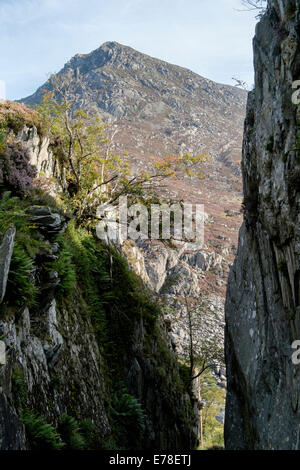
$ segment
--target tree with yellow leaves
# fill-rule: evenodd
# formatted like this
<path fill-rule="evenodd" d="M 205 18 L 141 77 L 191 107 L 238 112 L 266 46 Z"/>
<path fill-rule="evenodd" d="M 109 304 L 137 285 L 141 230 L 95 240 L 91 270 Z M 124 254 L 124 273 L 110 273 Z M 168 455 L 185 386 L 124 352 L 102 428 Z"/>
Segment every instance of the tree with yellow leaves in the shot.
<path fill-rule="evenodd" d="M 201 163 L 209 159 L 203 155 L 193 156 L 187 153 L 183 155 L 173 156 L 161 159 L 154 158 L 149 171 L 144 171 L 137 174 L 131 170 L 129 155 L 118 155 L 111 151 L 110 141 L 105 132 L 106 126 L 97 114 L 91 115 L 79 108 L 76 99 L 76 87 L 81 78 L 78 74 L 76 77 L 66 77 L 54 76 L 50 78 L 51 89 L 45 90 L 43 101 L 37 108 L 41 116 L 52 146 L 55 162 L 59 169 L 58 173 L 58 181 L 64 198 L 68 206 L 76 215 L 78 219 L 93 219 L 98 205 L 104 202 L 111 204 L 117 202 L 120 196 L 125 195 L 129 197 L 131 203 L 140 202 L 146 204 L 153 202 L 158 203 L 158 198 L 156 190 L 161 181 L 167 178 L 176 178 L 183 174 L 193 177 L 203 177 L 202 173 L 198 171 Z"/>

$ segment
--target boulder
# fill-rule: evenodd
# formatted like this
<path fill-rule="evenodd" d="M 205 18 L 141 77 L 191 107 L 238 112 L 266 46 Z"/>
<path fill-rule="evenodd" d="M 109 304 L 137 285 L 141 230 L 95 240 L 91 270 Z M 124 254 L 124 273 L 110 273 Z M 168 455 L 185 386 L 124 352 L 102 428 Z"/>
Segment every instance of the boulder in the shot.
<path fill-rule="evenodd" d="M 30 215 L 31 222 L 36 225 L 40 231 L 47 235 L 47 234 L 51 236 L 56 234 L 63 233 L 66 229 L 68 218 L 64 216 L 52 211 L 49 207 L 43 206 L 33 206 L 28 209 L 28 212 Z"/>

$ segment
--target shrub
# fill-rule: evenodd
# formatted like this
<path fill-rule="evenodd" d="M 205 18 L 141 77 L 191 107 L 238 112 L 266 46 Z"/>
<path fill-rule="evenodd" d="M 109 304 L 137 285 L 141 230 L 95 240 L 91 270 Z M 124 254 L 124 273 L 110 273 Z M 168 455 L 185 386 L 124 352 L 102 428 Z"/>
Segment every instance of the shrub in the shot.
<path fill-rule="evenodd" d="M 101 449 L 104 450 L 123 450 L 125 449 L 121 449 L 117 442 L 116 441 L 114 437 L 110 436 L 109 437 L 103 440 L 102 442 Z"/>
<path fill-rule="evenodd" d="M 99 241 L 94 239 L 87 231 L 75 227 L 74 221 L 70 221 L 65 237 L 59 237 L 58 240 L 62 247 L 70 253 L 71 257 L 70 262 L 75 268 L 75 274 L 77 281 L 77 285 L 81 287 L 82 295 L 87 307 L 87 313 L 91 316 L 95 330 L 100 335 L 102 346 L 106 340 L 106 322 L 104 305 L 108 303 L 110 296 L 108 292 L 109 288 L 110 278 L 105 265 L 105 253 Z"/>
<path fill-rule="evenodd" d="M 30 164 L 30 159 L 27 150 L 20 144 L 15 142 L 7 144 L 1 156 L 2 157 L 1 166 L 1 175 L 2 183 L 6 189 L 12 190 L 16 195 L 23 196 L 29 194 L 33 188 L 33 181 L 37 174 L 36 167 Z"/>
<path fill-rule="evenodd" d="M 5 128 L 1 126 L 1 123 L 0 126 L 0 152 L 2 152 L 4 150 L 6 141 L 6 130 Z"/>
<path fill-rule="evenodd" d="M 223 431 L 224 431 L 223 426 L 217 419 L 218 414 L 219 415 L 221 410 L 225 411 L 225 391 L 217 385 L 211 371 L 207 371 L 201 379 L 201 398 L 204 403 L 202 414 L 203 420 L 203 439 L 204 437 L 203 446 L 199 449 L 209 449 L 217 445 L 220 448 L 224 446 Z"/>
<path fill-rule="evenodd" d="M 83 420 L 79 423 L 75 418 L 64 413 L 61 418 L 60 422 L 58 426 L 58 431 L 66 447 L 64 448 L 67 450 L 89 450 L 93 449 L 94 445 L 95 436 L 94 435 L 94 425 L 90 419 Z"/>
<path fill-rule="evenodd" d="M 38 254 L 41 249 L 45 251 L 50 249 L 47 244 L 41 240 L 40 236 L 36 230 L 36 226 L 31 224 L 30 217 L 26 212 L 26 205 L 30 205 L 30 201 L 26 200 L 22 200 L 17 197 L 11 197 L 11 192 L 6 191 L 0 200 L 0 235 L 5 233 L 8 228 L 15 225 L 16 231 L 16 239 L 19 243 L 19 244 L 32 259 Z"/>
<path fill-rule="evenodd" d="M 97 447 L 98 447 L 96 442 L 95 435 L 95 427 L 91 419 L 86 419 L 80 422 L 80 427 L 81 433 L 85 441 L 85 448 L 89 450 L 91 450 Z"/>
<path fill-rule="evenodd" d="M 28 224 L 28 219 L 26 215 L 25 211 L 19 198 L 15 197 L 11 197 L 11 192 L 7 191 L 2 196 L 0 200 L 0 232 L 3 233 L 13 224 L 16 228 L 18 232 L 25 229 Z"/>
<path fill-rule="evenodd" d="M 42 126 L 41 122 L 41 118 L 37 112 L 25 106 L 25 105 L 7 100 L 6 102 L 0 105 L 0 126 L 7 128 L 14 131 L 14 133 L 18 133 L 26 124 L 29 127 L 36 126 L 40 131 Z"/>

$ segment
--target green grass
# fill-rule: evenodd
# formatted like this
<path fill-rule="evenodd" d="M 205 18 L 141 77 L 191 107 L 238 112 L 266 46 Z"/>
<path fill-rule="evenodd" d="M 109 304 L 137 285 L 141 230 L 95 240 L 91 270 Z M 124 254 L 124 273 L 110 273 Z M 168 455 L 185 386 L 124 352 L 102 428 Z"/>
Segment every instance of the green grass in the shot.
<path fill-rule="evenodd" d="M 59 235 L 56 240 L 59 244 L 60 248 L 58 255 L 58 259 L 54 261 L 51 265 L 51 269 L 57 272 L 60 280 L 57 290 L 57 295 L 67 296 L 72 293 L 75 287 L 76 279 L 76 269 L 74 264 L 72 261 L 72 253 L 70 248 L 66 242 L 63 236 Z"/>

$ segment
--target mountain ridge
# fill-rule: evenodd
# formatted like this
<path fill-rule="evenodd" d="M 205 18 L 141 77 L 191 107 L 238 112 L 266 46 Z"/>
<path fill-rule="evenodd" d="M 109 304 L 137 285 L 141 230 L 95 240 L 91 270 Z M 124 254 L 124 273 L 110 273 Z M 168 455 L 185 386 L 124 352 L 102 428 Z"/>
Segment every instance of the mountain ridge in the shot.
<path fill-rule="evenodd" d="M 100 57 L 99 67 L 102 67 L 108 63 L 118 63 L 117 59 L 112 62 L 112 59 L 116 59 L 116 54 L 112 53 L 116 51 L 120 56 L 120 52 L 127 53 L 127 56 L 131 58 L 143 58 L 152 61 L 157 62 L 180 72 L 184 72 L 200 78 L 205 82 L 212 83 L 219 87 L 224 87 L 233 92 L 242 95 L 246 93 L 242 90 L 234 86 L 219 83 L 204 77 L 188 68 L 180 66 L 176 64 L 170 63 L 164 60 L 156 58 L 147 54 L 140 52 L 129 46 L 121 44 L 116 41 L 107 41 L 89 53 L 83 54 L 79 53 L 74 55 L 70 60 L 66 62 L 62 69 L 57 74 L 61 74 L 65 71 L 71 68 L 76 68 L 88 59 L 96 59 L 94 65 L 96 61 Z M 38 93 L 36 92 L 28 96 L 17 101 L 27 102 L 30 105 L 29 101 Z M 42 89 L 44 86 L 40 86 L 37 91 Z M 122 61 L 118 62 L 122 64 Z"/>

